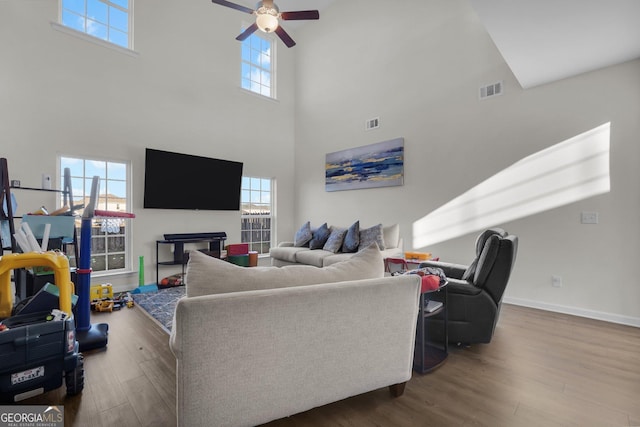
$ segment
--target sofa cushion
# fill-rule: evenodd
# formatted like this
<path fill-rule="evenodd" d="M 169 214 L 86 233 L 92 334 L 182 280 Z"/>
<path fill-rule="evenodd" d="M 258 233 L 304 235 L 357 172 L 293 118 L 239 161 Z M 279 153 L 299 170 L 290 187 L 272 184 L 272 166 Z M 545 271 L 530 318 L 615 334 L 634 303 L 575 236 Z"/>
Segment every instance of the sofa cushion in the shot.
<path fill-rule="evenodd" d="M 330 226 L 330 235 L 327 241 L 323 247 L 324 250 L 334 253 L 338 252 L 342 246 L 345 236 L 347 232 L 347 229 L 338 227 Z"/>
<path fill-rule="evenodd" d="M 394 248 L 398 247 L 400 237 L 399 230 L 399 224 L 394 224 L 389 226 L 383 227 L 383 232 L 384 244 L 386 249 Z"/>
<path fill-rule="evenodd" d="M 280 247 L 280 246 L 275 248 L 271 248 L 269 253 L 272 258 L 276 258 L 285 261 L 294 263 L 298 261 L 296 261 L 296 253 L 304 251 L 310 251 L 309 247 L 295 247 L 291 246 L 285 247 L 286 246 Z"/>
<path fill-rule="evenodd" d="M 241 267 L 213 257 L 208 256 L 197 251 L 192 252 L 187 266 L 186 291 L 188 297 L 222 293 L 297 286 L 384 277 L 383 258 L 377 246 L 373 244 L 366 249 L 355 254 L 349 259 L 324 268 L 320 268 L 308 265 L 293 265 L 281 267 Z"/>
<path fill-rule="evenodd" d="M 294 240 L 294 246 L 298 247 L 302 247 L 308 244 L 309 241 L 311 240 L 313 236 L 311 231 L 310 222 L 308 221 L 303 224 L 301 228 L 295 233 Z"/>
<path fill-rule="evenodd" d="M 309 249 L 320 249 L 324 246 L 330 235 L 330 231 L 326 223 L 322 224 L 322 225 L 312 232 L 313 237 L 309 242 Z"/>
<path fill-rule="evenodd" d="M 372 243 L 376 243 L 381 250 L 385 250 L 385 243 L 383 237 L 383 228 L 381 223 L 377 225 L 369 228 L 364 229 L 360 229 L 359 240 L 359 245 L 358 250 L 361 250 L 367 247 Z"/>
<path fill-rule="evenodd" d="M 347 253 L 351 252 L 355 252 L 358 250 L 359 242 L 359 221 L 354 222 L 347 230 L 343 243 L 342 248 L 342 252 Z"/>
<path fill-rule="evenodd" d="M 312 250 L 301 252 L 296 254 L 296 262 L 302 264 L 309 265 L 317 267 L 323 267 L 323 259 L 329 256 L 334 255 L 332 252 L 319 249 L 316 250 Z"/>
<path fill-rule="evenodd" d="M 325 267 L 334 264 L 338 262 L 341 262 L 349 259 L 355 255 L 355 253 L 337 253 L 323 258 L 322 263 L 323 261 L 323 267 Z M 384 255 L 383 258 L 384 260 Z"/>

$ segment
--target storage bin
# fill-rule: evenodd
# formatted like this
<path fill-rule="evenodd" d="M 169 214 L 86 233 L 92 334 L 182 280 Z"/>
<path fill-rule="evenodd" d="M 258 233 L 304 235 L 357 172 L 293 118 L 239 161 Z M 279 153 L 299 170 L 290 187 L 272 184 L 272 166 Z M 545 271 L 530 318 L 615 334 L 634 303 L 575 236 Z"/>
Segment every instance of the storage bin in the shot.
<path fill-rule="evenodd" d="M 41 239 L 43 236 L 46 223 L 51 224 L 49 238 L 73 238 L 75 225 L 75 217 L 71 216 L 58 216 L 36 215 L 24 215 L 22 218 L 22 222 L 26 222 L 37 239 Z"/>

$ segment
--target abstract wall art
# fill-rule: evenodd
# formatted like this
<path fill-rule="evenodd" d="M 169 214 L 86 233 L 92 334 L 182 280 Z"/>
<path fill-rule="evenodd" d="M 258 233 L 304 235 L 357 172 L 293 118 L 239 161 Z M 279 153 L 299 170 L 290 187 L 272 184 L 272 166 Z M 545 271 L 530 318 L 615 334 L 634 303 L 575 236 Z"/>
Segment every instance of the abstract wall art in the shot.
<path fill-rule="evenodd" d="M 404 138 L 396 138 L 396 139 L 326 154 L 325 171 L 325 186 L 326 192 L 380 187 L 401 186 L 404 180 Z"/>

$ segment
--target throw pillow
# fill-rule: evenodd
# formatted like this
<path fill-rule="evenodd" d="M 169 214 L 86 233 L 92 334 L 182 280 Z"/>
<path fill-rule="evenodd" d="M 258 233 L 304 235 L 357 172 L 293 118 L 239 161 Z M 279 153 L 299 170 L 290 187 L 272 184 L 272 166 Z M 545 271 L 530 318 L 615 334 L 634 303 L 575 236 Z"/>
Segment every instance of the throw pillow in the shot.
<path fill-rule="evenodd" d="M 359 221 L 357 221 L 349 227 L 346 234 L 344 239 L 342 248 L 342 252 L 346 253 L 355 252 L 358 250 L 359 242 Z"/>
<path fill-rule="evenodd" d="M 311 231 L 310 222 L 308 221 L 303 224 L 301 228 L 295 233 L 294 242 L 294 246 L 299 247 L 306 246 L 313 236 Z"/>
<path fill-rule="evenodd" d="M 324 246 L 328 239 L 330 235 L 330 231 L 326 222 L 319 227 L 315 230 L 314 230 L 312 234 L 312 238 L 309 242 L 309 249 L 320 249 Z"/>
<path fill-rule="evenodd" d="M 377 243 L 380 250 L 385 250 L 385 244 L 383 236 L 383 228 L 381 223 L 377 225 L 366 229 L 361 229 L 359 235 L 359 245 L 358 250 L 362 250 L 367 247 L 372 243 Z"/>
<path fill-rule="evenodd" d="M 281 267 L 241 267 L 216 258 L 205 255 L 197 251 L 193 251 L 187 266 L 186 281 L 186 292 L 188 297 L 194 297 L 213 294 L 277 288 L 376 278 L 384 277 L 383 257 L 376 245 L 372 245 L 348 259 L 322 268 L 306 265 L 292 265 Z"/>
<path fill-rule="evenodd" d="M 344 238 L 348 229 L 331 226 L 330 229 L 330 235 L 328 239 L 323 248 L 323 250 L 332 252 L 333 253 L 337 253 L 343 245 Z"/>

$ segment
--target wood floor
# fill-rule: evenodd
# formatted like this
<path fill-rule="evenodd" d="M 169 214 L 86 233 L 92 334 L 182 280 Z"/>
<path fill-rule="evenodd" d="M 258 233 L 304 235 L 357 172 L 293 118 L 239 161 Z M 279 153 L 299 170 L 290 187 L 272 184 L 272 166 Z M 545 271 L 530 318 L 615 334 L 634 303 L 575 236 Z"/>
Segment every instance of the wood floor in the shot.
<path fill-rule="evenodd" d="M 491 344 L 452 349 L 446 364 L 427 375 L 414 375 L 401 398 L 392 399 L 387 388 L 381 389 L 269 423 L 267 427 L 342 426 L 365 427 L 446 426 L 640 426 L 640 329 L 509 305 L 504 305 L 494 338 Z M 66 426 L 175 426 L 175 367 L 173 357 L 168 349 L 168 335 L 142 312 L 139 307 L 112 313 L 94 313 L 93 322 L 108 322 L 110 326 L 109 349 L 86 354 L 86 386 L 81 396 L 66 399 L 63 388 L 23 402 L 29 404 L 62 404 L 65 408 Z"/>

